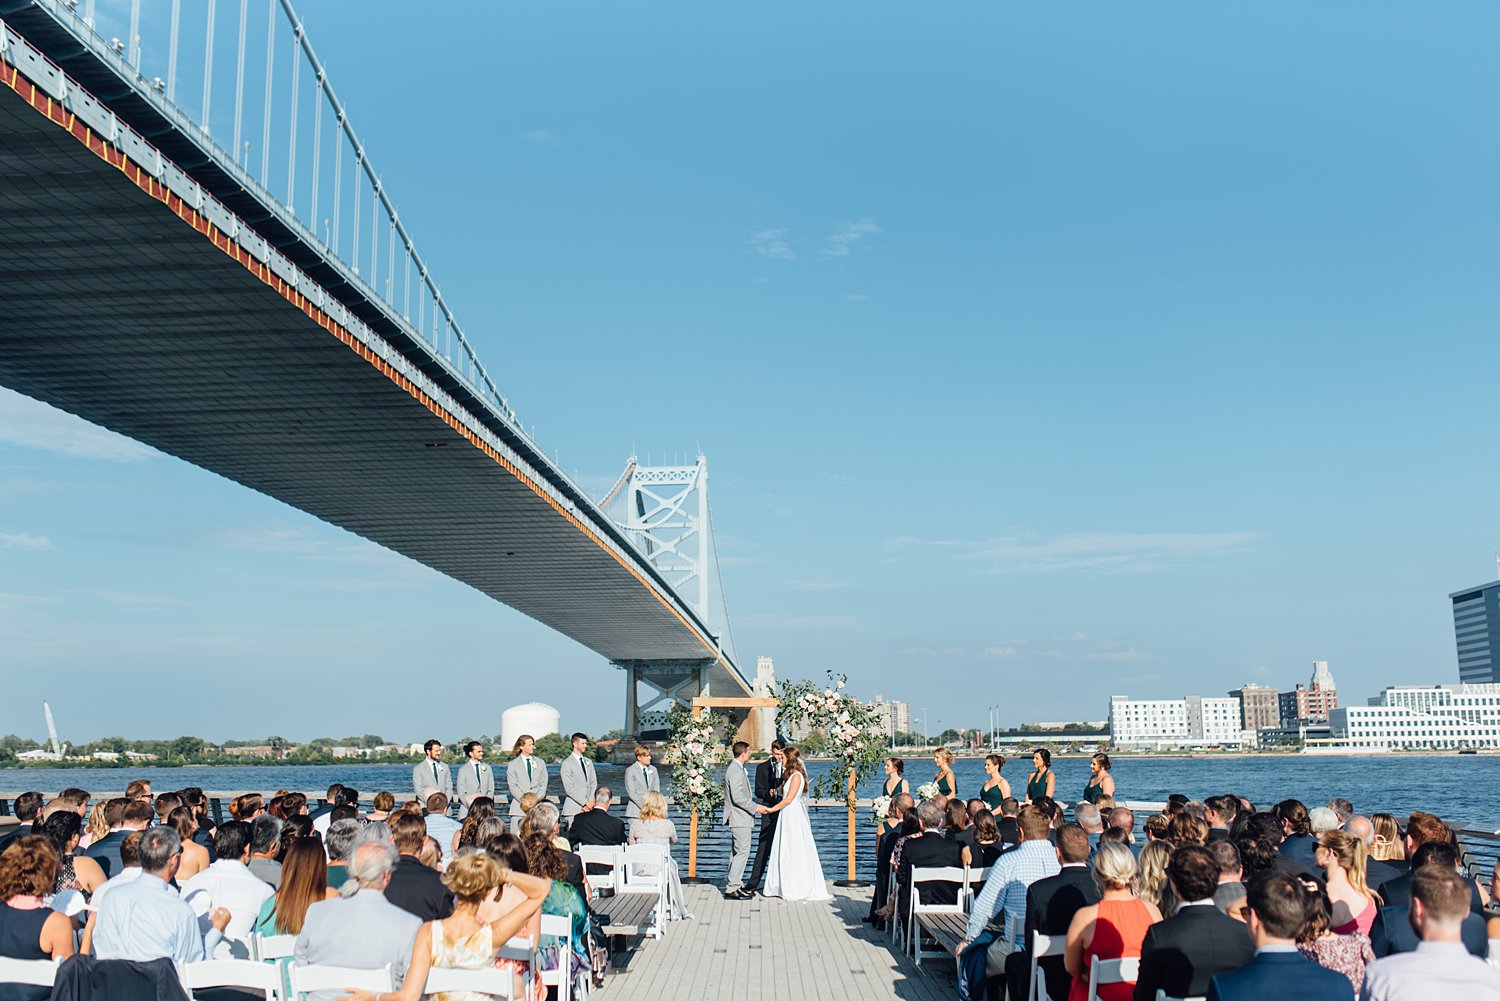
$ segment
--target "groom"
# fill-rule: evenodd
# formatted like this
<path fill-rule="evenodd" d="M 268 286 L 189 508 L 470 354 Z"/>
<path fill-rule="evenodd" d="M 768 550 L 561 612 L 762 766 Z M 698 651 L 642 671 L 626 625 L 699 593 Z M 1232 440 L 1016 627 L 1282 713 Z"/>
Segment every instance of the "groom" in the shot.
<path fill-rule="evenodd" d="M 771 744 L 770 758 L 757 766 L 755 778 L 755 799 L 768 808 L 779 804 L 784 779 L 785 743 L 778 737 Z M 779 813 L 762 813 L 755 863 L 745 889 L 747 893 L 753 894 L 758 888 L 770 858 Z"/>
<path fill-rule="evenodd" d="M 743 741 L 736 741 L 732 746 L 732 760 L 726 769 L 724 784 L 725 800 L 723 822 L 729 827 L 732 838 L 732 855 L 724 898 L 732 900 L 752 900 L 753 894 L 744 887 L 743 878 L 749 855 L 752 832 L 757 814 L 757 807 L 753 798 L 746 763 L 749 757 L 749 744 Z"/>

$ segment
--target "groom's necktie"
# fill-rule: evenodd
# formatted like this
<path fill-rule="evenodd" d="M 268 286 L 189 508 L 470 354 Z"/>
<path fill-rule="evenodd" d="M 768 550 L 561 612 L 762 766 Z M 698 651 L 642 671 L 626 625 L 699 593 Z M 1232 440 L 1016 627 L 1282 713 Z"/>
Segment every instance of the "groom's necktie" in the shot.
<path fill-rule="evenodd" d="M 480 781 L 481 773 L 480 766 L 477 761 L 474 766 L 476 778 L 476 786 Z"/>
<path fill-rule="evenodd" d="M 527 772 L 528 776 L 528 781 L 532 780 L 532 763 L 529 755 L 526 759 Z"/>
<path fill-rule="evenodd" d="M 438 776 L 437 763 L 433 761 L 432 766 L 434 782 L 436 785 L 438 781 Z"/>

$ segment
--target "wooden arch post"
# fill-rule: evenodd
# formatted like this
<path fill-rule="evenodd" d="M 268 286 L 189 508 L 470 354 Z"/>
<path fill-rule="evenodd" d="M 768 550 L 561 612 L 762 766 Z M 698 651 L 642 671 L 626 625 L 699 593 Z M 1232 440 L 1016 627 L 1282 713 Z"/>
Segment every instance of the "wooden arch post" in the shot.
<path fill-rule="evenodd" d="M 704 696 L 692 698 L 692 715 L 694 719 L 700 719 L 703 709 L 746 709 L 773 708 L 779 706 L 779 700 L 771 697 L 726 697 L 720 698 Z M 697 880 L 696 869 L 699 820 L 698 811 L 694 809 L 691 813 L 688 876 L 688 880 Z"/>

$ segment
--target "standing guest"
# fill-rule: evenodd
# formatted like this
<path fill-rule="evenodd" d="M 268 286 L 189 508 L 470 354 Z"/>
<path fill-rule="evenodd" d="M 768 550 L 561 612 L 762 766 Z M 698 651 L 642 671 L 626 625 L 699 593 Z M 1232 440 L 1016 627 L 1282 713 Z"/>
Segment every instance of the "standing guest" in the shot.
<path fill-rule="evenodd" d="M 1390 813 L 1374 813 L 1371 818 L 1373 836 L 1370 845 L 1370 854 L 1372 859 L 1378 860 L 1404 873 L 1410 870 L 1404 841 L 1399 824 Z M 1381 883 L 1376 881 L 1373 885 L 1378 889 Z"/>
<path fill-rule="evenodd" d="M 1230 795 L 1211 796 L 1205 800 L 1205 819 L 1209 826 L 1208 837 L 1209 841 L 1230 839 L 1230 829 L 1239 813 L 1239 803 L 1237 797 Z"/>
<path fill-rule="evenodd" d="M 292 844 L 287 852 L 276 893 L 265 901 L 255 923 L 255 931 L 262 935 L 295 935 L 301 932 L 310 904 L 337 897 L 337 892 L 329 887 L 327 881 L 328 866 L 322 846 L 314 838 L 302 838 Z"/>
<path fill-rule="evenodd" d="M 107 879 L 95 859 L 76 855 L 83 823 L 75 812 L 65 810 L 53 814 L 34 827 L 36 833 L 48 839 L 60 860 L 55 884 L 48 896 L 49 905 L 54 896 L 68 890 L 79 890 L 87 900 Z"/>
<path fill-rule="evenodd" d="M 0 838 L 0 851 L 7 844 L 14 840 L 31 835 L 35 824 L 41 820 L 40 815 L 45 802 L 44 796 L 39 792 L 27 791 L 16 797 L 13 808 L 13 814 L 20 823 Z"/>
<path fill-rule="evenodd" d="M 74 937 L 71 921 L 67 916 L 48 907 L 43 901 L 51 894 L 59 872 L 58 858 L 48 839 L 39 835 L 29 835 L 11 840 L 0 854 L 0 930 L 0 958 L 18 960 L 63 960 L 74 954 Z M 45 1001 L 53 994 L 50 988 L 8 984 L 0 988 L 0 993 L 9 1001 Z"/>
<path fill-rule="evenodd" d="M 1416 872 L 1431 865 L 1458 872 L 1459 858 L 1457 849 L 1448 841 L 1426 841 L 1416 851 L 1412 859 L 1413 871 L 1388 882 L 1380 889 L 1383 901 L 1370 932 L 1372 947 L 1377 957 L 1415 951 L 1419 942 L 1418 934 L 1412 923 L 1411 904 L 1411 888 Z M 1488 953 L 1488 940 L 1481 902 L 1476 888 L 1470 881 L 1470 914 L 1461 927 L 1462 940 L 1472 954 L 1484 958 Z"/>
<path fill-rule="evenodd" d="M 529 793 L 539 799 L 547 794 L 548 777 L 547 764 L 534 754 L 535 740 L 530 734 L 523 734 L 517 740 L 513 749 L 514 757 L 506 768 L 507 785 L 510 801 L 509 813 L 512 833 L 519 832 L 521 822 L 526 812 L 521 803 L 522 798 Z"/>
<path fill-rule="evenodd" d="M 957 796 L 958 792 L 956 777 L 952 768 L 954 757 L 951 751 L 946 748 L 938 748 L 934 754 L 934 762 L 938 768 L 933 780 L 937 787 L 938 796 L 944 799 Z"/>
<path fill-rule="evenodd" d="M 396 851 L 388 841 L 372 840 L 358 843 L 349 862 L 349 875 L 337 899 L 310 903 L 294 948 L 294 963 L 298 966 L 321 965 L 368 969 L 390 966 L 397 986 L 404 982 L 413 953 L 413 944 L 423 921 L 387 900 L 384 894 L 397 861 Z M 338 1001 L 346 995 L 342 988 L 309 994 L 306 1001 Z M 412 979 L 425 984 L 425 973 Z M 357 927 L 358 934 L 349 933 Z"/>
<path fill-rule="evenodd" d="M 479 797 L 486 797 L 492 799 L 495 793 L 495 785 L 491 767 L 483 761 L 484 746 L 480 741 L 472 740 L 464 745 L 465 760 L 459 768 L 456 788 L 458 797 L 460 818 L 466 816 L 474 800 Z"/>
<path fill-rule="evenodd" d="M 567 827 L 575 816 L 584 810 L 598 786 L 594 763 L 587 757 L 588 737 L 584 733 L 576 732 L 571 735 L 571 754 L 560 764 L 560 775 L 564 791 L 561 813 L 563 828 Z"/>
<path fill-rule="evenodd" d="M 1347 824 L 1354 814 L 1354 808 L 1352 802 L 1345 798 L 1335 797 L 1328 802 L 1327 808 L 1333 811 L 1337 817 L 1340 826 Z"/>
<path fill-rule="evenodd" d="M 755 797 L 758 804 L 768 807 L 774 807 L 779 803 L 785 775 L 785 743 L 779 738 L 774 738 L 771 744 L 769 757 L 757 765 L 755 773 Z M 751 892 L 757 891 L 769 861 L 779 812 L 761 812 L 755 860 L 745 888 Z"/>
<path fill-rule="evenodd" d="M 211 958 L 249 958 L 249 937 L 264 901 L 273 894 L 272 888 L 249 870 L 252 825 L 242 822 L 231 822 L 221 825 L 215 836 L 215 861 L 205 870 L 181 885 L 182 900 L 204 921 L 211 912 L 221 908 L 228 910 L 231 916 L 224 933 L 224 939 L 213 952 Z"/>
<path fill-rule="evenodd" d="M 1218 881 L 1213 895 L 1214 903 L 1222 913 L 1243 922 L 1246 890 L 1243 880 L 1242 864 L 1238 850 L 1232 841 L 1221 840 L 1210 840 L 1206 847 L 1213 856 L 1219 871 Z"/>
<path fill-rule="evenodd" d="M 80 841 L 80 846 L 85 849 L 89 847 L 96 841 L 106 837 L 109 832 L 109 825 L 106 818 L 105 801 L 95 802 L 85 822 L 85 829 Z M 5 843 L 4 839 L 0 839 L 0 848 Z"/>
<path fill-rule="evenodd" d="M 627 770 L 625 778 L 627 802 L 625 813 L 627 820 L 638 817 L 646 794 L 652 791 L 661 792 L 660 778 L 657 768 L 651 764 L 651 750 L 646 745 L 638 744 L 634 752 L 636 764 Z"/>
<path fill-rule="evenodd" d="M 439 792 L 427 796 L 425 804 L 425 818 L 428 834 L 441 844 L 450 846 L 456 841 L 462 826 L 448 815 L 449 800 L 447 796 Z"/>
<path fill-rule="evenodd" d="M 170 886 L 181 858 L 179 837 L 173 828 L 159 826 L 138 834 L 137 851 L 143 873 L 138 878 L 110 890 L 97 911 L 92 943 L 95 957 L 102 960 L 118 959 L 142 962 L 168 957 L 179 965 L 201 961 L 218 950 L 232 913 L 220 905 L 207 912 L 208 926 L 206 934 L 200 926 L 199 916 Z"/>
<path fill-rule="evenodd" d="M 1068 930 L 1064 958 L 1065 969 L 1074 977 L 1068 1001 L 1084 1001 L 1089 995 L 1088 987 L 1091 966 L 1100 961 L 1141 956 L 1141 944 L 1150 925 L 1162 919 L 1161 913 L 1154 904 L 1137 896 L 1134 891 L 1137 873 L 1135 858 L 1127 848 L 1113 843 L 1101 845 L 1096 851 L 1093 864 L 1094 879 L 1100 890 L 1099 902 L 1083 907 L 1075 914 Z M 1134 980 L 1099 986 L 1097 996 L 1102 1001 L 1128 1001 L 1132 998 Z"/>
<path fill-rule="evenodd" d="M 127 785 L 124 797 L 128 800 L 150 804 L 153 798 L 151 785 L 149 781 L 143 780 L 134 780 Z"/>
<path fill-rule="evenodd" d="M 1001 812 L 1003 801 L 1011 795 L 1009 783 L 1001 774 L 1006 759 L 1001 754 L 988 754 L 984 760 L 986 778 L 981 788 L 979 796 L 984 805 L 993 815 Z"/>
<path fill-rule="evenodd" d="M 434 792 L 440 792 L 451 798 L 453 790 L 452 776 L 448 766 L 441 761 L 443 746 L 441 742 L 435 739 L 429 739 L 424 744 L 424 759 L 413 768 L 413 785 L 415 798 L 422 803 Z"/>
<path fill-rule="evenodd" d="M 119 846 L 127 834 L 133 831 L 144 831 L 150 823 L 153 813 L 149 801 L 126 798 L 119 807 L 119 823 L 106 837 L 90 846 L 85 854 L 97 862 L 107 878 L 120 871 L 123 867 L 120 859 Z M 107 815 L 111 812 L 107 806 Z"/>
<path fill-rule="evenodd" d="M 591 808 L 578 816 L 569 830 L 570 845 L 575 849 L 584 845 L 614 847 L 626 844 L 628 835 L 625 823 L 609 814 L 612 797 L 609 787 L 600 787 L 596 792 Z M 607 864 L 595 863 L 587 867 L 587 874 L 605 874 L 611 870 Z"/>
<path fill-rule="evenodd" d="M 250 857 L 247 865 L 251 873 L 275 889 L 280 885 L 282 864 L 277 860 L 282 851 L 282 835 L 284 824 L 282 820 L 269 814 L 263 814 L 250 823 Z"/>
<path fill-rule="evenodd" d="M 1113 797 L 1115 793 L 1115 783 L 1111 773 L 1112 764 L 1107 754 L 1099 752 L 1090 757 L 1090 779 L 1084 791 L 1084 801 L 1095 806 L 1103 796 Z"/>
<path fill-rule="evenodd" d="M 1346 832 L 1339 830 L 1329 830 L 1321 836 L 1315 850 L 1315 859 L 1325 874 L 1327 892 L 1330 900 L 1332 929 L 1335 934 L 1347 934 L 1356 931 L 1367 935 L 1375 919 L 1378 907 L 1378 898 L 1366 885 L 1364 844 Z"/>
<path fill-rule="evenodd" d="M 885 919 L 882 915 L 889 899 L 891 863 L 892 856 L 896 843 L 902 835 L 903 827 L 902 821 L 915 804 L 910 793 L 897 793 L 891 800 L 887 810 L 888 822 L 885 826 L 877 844 L 876 878 L 870 907 L 864 921 L 873 925 L 876 930 L 885 930 Z"/>
<path fill-rule="evenodd" d="M 1302 884 L 1307 894 L 1305 903 L 1307 915 L 1306 922 L 1298 937 L 1298 950 L 1318 965 L 1342 974 L 1349 978 L 1352 987 L 1356 994 L 1362 989 L 1365 967 L 1376 959 L 1369 938 L 1361 931 L 1343 934 L 1335 933 L 1332 923 L 1332 907 L 1328 890 L 1311 881 Z"/>
<path fill-rule="evenodd" d="M 1318 868 L 1314 853 L 1316 841 L 1311 832 L 1311 822 L 1307 809 L 1303 803 L 1294 799 L 1288 799 L 1277 804 L 1272 812 L 1282 827 L 1283 839 L 1279 849 L 1281 855 L 1309 867 Z"/>
<path fill-rule="evenodd" d="M 727 900 L 751 900 L 754 895 L 744 889 L 744 877 L 750 853 L 752 831 L 759 816 L 746 764 L 749 758 L 749 744 L 744 741 L 736 741 L 731 748 L 732 758 L 725 771 L 723 787 L 724 804 L 722 822 L 730 830 L 732 842 L 728 877 L 723 895 Z"/>
<path fill-rule="evenodd" d="M 677 843 L 678 837 L 674 824 L 667 818 L 665 798 L 658 792 L 648 793 L 639 816 L 629 822 L 629 844 L 659 844 L 667 849 L 666 863 L 668 891 L 668 907 L 673 920 L 692 918 L 687 910 L 677 863 L 670 855 L 670 846 Z M 656 874 L 657 868 L 651 865 L 636 865 L 632 875 L 649 877 Z M 528 844 L 528 856 L 532 854 Z"/>
<path fill-rule="evenodd" d="M 395 798 L 392 792 L 382 790 L 376 793 L 372 802 L 373 809 L 365 816 L 368 821 L 387 821 L 395 805 Z"/>
<path fill-rule="evenodd" d="M 1247 925 L 1222 913 L 1215 905 L 1214 897 L 1220 874 L 1215 854 L 1203 846 L 1187 845 L 1175 850 L 1167 868 L 1173 895 L 1182 902 L 1174 915 L 1149 928 L 1141 945 L 1141 961 L 1133 1001 L 1156 1001 L 1158 989 L 1171 997 L 1205 996 L 1212 976 L 1247 965 L 1255 955 Z"/>
<path fill-rule="evenodd" d="M 1163 913 L 1171 913 L 1175 908 L 1176 901 L 1172 894 L 1167 874 L 1167 870 L 1173 850 L 1170 843 L 1163 841 L 1152 841 L 1143 848 L 1138 859 L 1139 895 Z"/>
<path fill-rule="evenodd" d="M 327 861 L 325 880 L 329 890 L 338 891 L 349 876 L 348 862 L 363 825 L 356 819 L 345 819 L 331 823 L 325 842 Z"/>
<path fill-rule="evenodd" d="M 424 921 L 439 919 L 451 913 L 452 906 L 451 896 L 443 885 L 439 871 L 422 864 L 419 856 L 427 836 L 426 824 L 422 817 L 402 812 L 391 821 L 391 828 L 395 850 L 400 853 L 385 891 L 386 899 Z"/>
<path fill-rule="evenodd" d="M 1297 879 L 1276 870 L 1269 870 L 1248 884 L 1247 921 L 1256 950 L 1254 961 L 1239 969 L 1218 974 L 1211 981 L 1207 995 L 1208 1001 L 1261 1001 L 1278 998 L 1296 999 L 1300 1001 L 1352 1001 L 1353 993 L 1346 977 L 1310 961 L 1298 951 L 1296 940 L 1306 919 L 1305 888 Z"/>
<path fill-rule="evenodd" d="M 1422 940 L 1414 951 L 1381 959 L 1368 966 L 1362 997 L 1368 1001 L 1424 1001 L 1431 998 L 1462 998 L 1466 1001 L 1495 1001 L 1500 998 L 1500 973 L 1481 958 L 1469 955 L 1463 941 L 1463 926 L 1470 918 L 1471 883 L 1447 865 L 1427 865 L 1412 871 L 1410 923 Z"/>
<path fill-rule="evenodd" d="M 180 806 L 169 815 L 167 825 L 177 831 L 181 840 L 182 859 L 177 875 L 180 882 L 185 881 L 208 867 L 211 862 L 210 852 L 195 840 L 198 828 L 198 824 L 193 810 L 188 806 Z"/>
<path fill-rule="evenodd" d="M 1005 975 L 1004 957 L 1010 950 L 1024 946 L 1024 939 L 996 945 L 1006 937 L 1010 918 L 1025 915 L 1028 889 L 1039 880 L 1060 873 L 1059 855 L 1048 839 L 1051 819 L 1032 804 L 1022 808 L 1018 817 L 1021 839 L 1020 846 L 1002 855 L 990 869 L 983 891 L 973 904 L 963 939 L 955 951 L 962 985 L 967 985 L 968 997 L 981 997 L 988 979 Z M 901 867 L 954 864 L 943 857 L 927 858 L 931 848 L 948 843 L 927 834 L 905 848 Z M 922 903 L 949 903 L 957 901 L 957 889 L 949 890 L 950 883 L 923 883 Z M 926 801 L 917 808 L 925 825 L 930 817 L 922 811 L 934 803 Z M 902 881 L 902 893 L 909 893 L 909 870 Z"/>
<path fill-rule="evenodd" d="M 904 761 L 897 757 L 889 757 L 884 760 L 883 767 L 885 777 L 883 781 L 881 795 L 893 798 L 900 793 L 910 793 L 910 784 L 904 777 Z"/>
<path fill-rule="evenodd" d="M 1000 815 L 996 821 L 1001 837 L 1002 844 L 1009 846 L 1019 844 L 1021 839 L 1017 820 L 1021 806 L 1020 801 L 1013 797 L 1007 797 L 1002 801 Z"/>
<path fill-rule="evenodd" d="M 1076 805 L 1074 809 L 1074 818 L 1076 822 L 1087 834 L 1090 842 L 1090 855 L 1097 846 L 1104 829 L 1101 816 L 1096 806 L 1088 802 L 1084 802 Z"/>
<path fill-rule="evenodd" d="M 1038 933 L 1064 940 L 1076 911 L 1098 902 L 1099 892 L 1087 862 L 1092 849 L 1085 834 L 1078 825 L 1067 825 L 1058 832 L 1056 850 L 1060 868 L 1059 873 L 1034 881 L 1026 892 L 1025 949 L 1013 951 L 1004 961 L 1008 996 L 1015 1001 L 1029 997 L 1030 956 L 1035 950 L 1035 937 Z M 1071 979 L 1060 956 L 1039 957 L 1037 964 L 1044 981 L 1048 997 L 1062 998 L 1069 992 Z"/>
<path fill-rule="evenodd" d="M 1028 778 L 1026 789 L 1026 800 L 1034 801 L 1042 797 L 1054 798 L 1055 794 L 1056 776 L 1050 767 L 1051 757 L 1050 751 L 1045 748 L 1036 748 L 1033 752 L 1033 769 Z"/>
<path fill-rule="evenodd" d="M 963 848 L 963 861 L 965 865 L 975 869 L 985 869 L 994 863 L 1001 854 L 1003 849 L 997 824 L 992 814 L 986 809 L 980 809 L 974 817 L 970 831 L 972 836 L 970 842 Z"/>

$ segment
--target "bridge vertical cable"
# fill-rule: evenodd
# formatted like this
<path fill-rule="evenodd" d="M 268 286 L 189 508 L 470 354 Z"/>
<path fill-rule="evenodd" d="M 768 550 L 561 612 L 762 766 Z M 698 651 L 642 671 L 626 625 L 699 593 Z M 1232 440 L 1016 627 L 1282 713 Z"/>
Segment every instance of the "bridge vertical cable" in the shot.
<path fill-rule="evenodd" d="M 207 17 L 201 123 L 204 131 L 211 131 L 210 127 L 215 18 L 216 0 L 207 0 Z"/>

